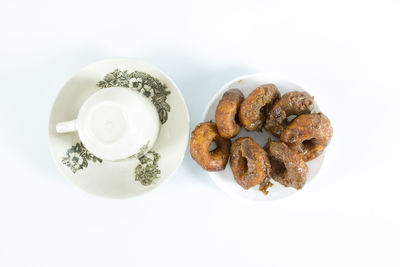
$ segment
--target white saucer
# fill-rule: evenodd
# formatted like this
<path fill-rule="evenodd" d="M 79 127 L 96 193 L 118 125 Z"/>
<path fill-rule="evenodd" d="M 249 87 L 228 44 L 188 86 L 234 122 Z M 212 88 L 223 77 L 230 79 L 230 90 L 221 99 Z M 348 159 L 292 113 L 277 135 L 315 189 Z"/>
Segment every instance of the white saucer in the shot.
<path fill-rule="evenodd" d="M 246 98 L 254 89 L 263 84 L 270 83 L 274 83 L 282 94 L 292 91 L 305 91 L 302 87 L 278 75 L 272 74 L 253 74 L 236 78 L 224 85 L 214 96 L 210 101 L 207 106 L 202 117 L 202 121 L 215 121 L 215 112 L 219 101 L 226 90 L 233 88 L 237 88 L 241 90 Z M 268 201 L 280 199 L 294 194 L 297 190 L 292 188 L 287 188 L 272 180 L 273 186 L 268 190 L 270 194 L 266 195 L 258 190 L 258 185 L 246 190 L 238 185 L 234 179 L 229 163 L 224 170 L 219 172 L 209 172 L 210 176 L 215 183 L 219 187 L 225 192 L 233 196 L 256 201 Z M 257 144 L 263 147 L 267 142 L 269 138 L 274 139 L 278 139 L 268 132 L 248 132 L 242 127 L 240 133 L 232 141 L 240 137 L 248 136 L 253 138 Z M 309 170 L 309 176 L 306 183 L 308 183 L 315 178 L 323 162 L 325 152 L 315 159 L 307 163 Z M 313 112 L 320 112 L 316 103 Z"/>
<path fill-rule="evenodd" d="M 167 75 L 148 63 L 134 59 L 114 58 L 96 62 L 83 68 L 68 81 L 60 91 L 52 107 L 49 124 L 49 139 L 51 152 L 56 164 L 62 173 L 72 182 L 85 191 L 101 196 L 115 198 L 124 198 L 136 196 L 152 190 L 168 178 L 180 165 L 184 157 L 188 142 L 189 134 L 189 114 L 183 96 L 175 84 Z M 150 99 L 157 109 L 161 125 L 158 138 L 154 146 L 147 154 L 119 161 L 105 161 L 94 156 L 82 145 L 76 132 L 64 134 L 56 133 L 56 123 L 71 120 L 77 117 L 80 107 L 87 98 L 95 92 L 107 87 L 126 87 L 141 93 Z"/>

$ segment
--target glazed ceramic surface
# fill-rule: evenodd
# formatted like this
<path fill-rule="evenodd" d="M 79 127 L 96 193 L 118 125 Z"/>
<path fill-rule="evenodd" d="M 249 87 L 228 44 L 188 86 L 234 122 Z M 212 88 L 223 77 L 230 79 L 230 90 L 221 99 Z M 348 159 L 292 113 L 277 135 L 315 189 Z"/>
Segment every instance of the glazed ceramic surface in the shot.
<path fill-rule="evenodd" d="M 149 99 L 140 93 L 129 88 L 117 87 L 113 87 L 100 90 L 88 98 L 81 107 L 77 119 L 72 121 L 58 123 L 55 130 L 59 133 L 64 133 L 78 130 L 78 134 L 84 146 L 93 154 L 97 157 L 107 160 L 119 160 L 134 156 L 139 157 L 152 148 L 157 139 L 159 131 L 160 124 L 157 111 Z"/>
<path fill-rule="evenodd" d="M 284 78 L 278 75 L 268 74 L 253 74 L 236 78 L 224 85 L 214 96 L 210 101 L 203 114 L 202 121 L 215 121 L 215 113 L 218 103 L 224 92 L 232 88 L 237 88 L 241 90 L 246 98 L 254 89 L 263 84 L 272 83 L 276 85 L 282 95 L 291 91 L 306 91 L 303 87 Z M 246 190 L 238 185 L 234 179 L 229 163 L 224 170 L 219 172 L 209 172 L 210 176 L 215 183 L 219 187 L 225 192 L 233 196 L 256 201 L 269 201 L 283 198 L 296 193 L 296 189 L 284 187 L 275 181 L 271 180 L 274 185 L 268 190 L 269 194 L 265 195 L 258 190 L 258 185 Z M 256 131 L 248 132 L 243 127 L 237 137 L 232 139 L 232 142 L 238 138 L 248 136 L 254 139 L 257 144 L 264 146 L 270 138 L 274 140 L 278 139 L 268 132 L 264 131 L 260 132 Z M 317 158 L 307 163 L 309 170 L 309 174 L 307 183 L 315 178 L 324 160 L 324 153 Z M 315 102 L 314 112 L 320 111 Z"/>
<path fill-rule="evenodd" d="M 87 66 L 81 70 L 66 83 L 59 93 L 53 105 L 51 112 L 49 124 L 49 138 L 51 151 L 56 164 L 64 175 L 72 182 L 83 190 L 100 196 L 116 198 L 123 198 L 136 196 L 152 190 L 164 181 L 178 168 L 182 161 L 187 147 L 189 132 L 189 117 L 186 105 L 181 92 L 170 78 L 155 67 L 145 62 L 133 59 L 117 58 L 96 62 Z M 150 137 L 148 146 L 144 146 L 132 157 L 117 161 L 109 161 L 95 155 L 85 147 L 78 133 L 74 132 L 60 134 L 56 132 L 56 123 L 66 121 L 70 121 L 78 117 L 80 109 L 87 99 L 102 90 L 115 87 L 128 89 L 148 99 L 154 107 L 159 122 L 159 131 L 157 138 Z M 98 117 L 100 124 L 105 122 L 103 118 Z M 136 110 L 137 115 L 142 116 L 143 112 Z M 151 140 L 155 140 L 154 145 L 151 145 Z M 111 137 L 105 135 L 106 139 Z"/>

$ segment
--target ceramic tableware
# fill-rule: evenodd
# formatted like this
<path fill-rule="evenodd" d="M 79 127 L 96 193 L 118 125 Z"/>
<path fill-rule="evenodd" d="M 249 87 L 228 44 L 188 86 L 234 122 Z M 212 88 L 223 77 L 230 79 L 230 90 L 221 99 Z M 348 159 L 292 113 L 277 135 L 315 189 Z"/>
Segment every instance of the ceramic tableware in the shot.
<path fill-rule="evenodd" d="M 292 91 L 306 91 L 303 87 L 279 75 L 273 74 L 253 74 L 236 78 L 226 84 L 215 94 L 206 107 L 201 121 L 215 121 L 215 113 L 218 103 L 224 92 L 232 88 L 237 88 L 241 90 L 246 98 L 255 88 L 263 84 L 270 83 L 274 83 L 282 94 Z M 224 170 L 219 172 L 209 172 L 210 176 L 217 186 L 221 188 L 225 192 L 233 196 L 255 201 L 268 201 L 280 199 L 296 193 L 296 189 L 284 187 L 278 183 L 273 181 L 274 186 L 269 189 L 269 194 L 265 195 L 258 190 L 258 185 L 246 190 L 238 185 L 234 179 L 229 163 Z M 271 134 L 265 131 L 261 132 L 256 131 L 248 132 L 243 127 L 237 137 L 232 139 L 232 142 L 240 137 L 248 136 L 254 139 L 259 145 L 264 146 L 269 138 L 273 139 L 278 139 Z M 309 170 L 308 183 L 315 178 L 324 160 L 325 152 L 317 158 L 307 163 Z M 320 111 L 315 102 L 314 112 Z M 302 190 L 308 186 L 306 185 Z M 308 93 L 313 94 L 310 91 Z"/>
<path fill-rule="evenodd" d="M 189 135 L 189 115 L 183 96 L 173 81 L 165 74 L 155 67 L 141 60 L 122 58 L 114 58 L 96 62 L 85 67 L 69 79 L 57 95 L 51 111 L 49 123 L 49 139 L 51 152 L 56 164 L 62 173 L 73 183 L 84 190 L 99 196 L 114 198 L 124 198 L 137 196 L 152 190 L 161 184 L 178 168 L 182 161 L 187 147 Z M 111 150 L 105 149 L 107 142 L 111 144 L 115 143 L 126 144 L 125 135 L 131 136 L 143 129 L 136 126 L 142 123 L 150 127 L 142 133 L 151 133 L 147 138 L 141 137 L 131 143 L 133 148 L 126 149 L 122 148 L 114 155 Z M 141 103 L 140 110 L 132 109 L 126 106 L 136 100 Z M 127 90 L 133 91 L 124 96 L 131 99 L 121 100 L 122 92 L 128 93 Z M 55 126 L 61 122 L 71 122 L 57 126 L 59 131 L 69 133 L 58 133 Z M 154 125 L 154 115 L 158 120 L 159 129 Z M 140 117 L 151 120 L 144 123 Z M 149 102 L 153 105 L 154 109 L 148 107 Z M 91 144 L 96 138 L 98 143 Z M 143 96 L 147 101 L 142 101 Z"/>
<path fill-rule="evenodd" d="M 80 109 L 77 119 L 65 122 L 61 122 L 56 125 L 56 131 L 59 133 L 66 133 L 77 131 L 82 144 L 94 155 L 104 160 L 119 160 L 134 156 L 138 153 L 147 153 L 153 146 L 158 136 L 160 124 L 156 108 L 147 97 L 129 88 L 117 87 L 101 89 L 89 97 L 84 103 Z"/>

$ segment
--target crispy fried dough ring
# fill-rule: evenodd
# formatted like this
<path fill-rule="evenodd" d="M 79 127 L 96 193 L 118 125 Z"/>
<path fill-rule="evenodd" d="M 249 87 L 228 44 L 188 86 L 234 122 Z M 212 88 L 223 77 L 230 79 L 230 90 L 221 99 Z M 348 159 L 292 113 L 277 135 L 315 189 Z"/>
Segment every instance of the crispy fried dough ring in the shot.
<path fill-rule="evenodd" d="M 279 137 L 287 125 L 287 118 L 292 115 L 298 115 L 312 112 L 313 106 L 313 99 L 308 93 L 304 92 L 297 91 L 293 91 L 285 94 L 279 100 L 275 102 L 268 114 L 265 123 L 265 129 L 271 132 L 275 136 Z"/>
<path fill-rule="evenodd" d="M 239 115 L 239 120 L 246 130 L 251 131 L 260 130 L 265 122 L 265 109 L 272 104 L 281 96 L 276 86 L 272 84 L 265 84 L 260 86 L 250 93 L 250 95 L 244 100 L 240 106 Z"/>
<path fill-rule="evenodd" d="M 232 145 L 231 150 L 230 165 L 235 179 L 239 185 L 246 189 L 261 183 L 265 180 L 265 178 L 270 176 L 269 172 L 271 167 L 266 153 L 252 138 L 248 137 L 243 137 L 236 140 Z"/>
<path fill-rule="evenodd" d="M 229 154 L 231 143 L 229 139 L 222 138 L 218 133 L 216 124 L 211 122 L 205 122 L 197 125 L 195 129 L 192 133 L 190 145 L 190 152 L 193 159 L 204 169 L 208 171 L 220 171 L 225 169 L 227 163 L 229 158 Z M 209 148 L 213 141 L 217 144 L 217 148 L 212 151 L 209 151 Z"/>
<path fill-rule="evenodd" d="M 280 141 L 272 141 L 270 139 L 263 149 L 265 149 L 270 160 L 271 166 L 271 177 L 276 181 L 286 187 L 292 187 L 298 190 L 302 188 L 307 180 L 308 170 L 307 166 L 298 153 L 292 150 L 284 143 Z"/>
<path fill-rule="evenodd" d="M 287 144 L 291 148 L 299 153 L 304 161 L 309 161 L 314 159 L 320 155 L 331 140 L 333 133 L 333 129 L 328 118 L 321 113 L 316 113 L 312 114 L 304 114 L 299 116 L 285 129 L 281 135 L 281 140 Z"/>
<path fill-rule="evenodd" d="M 244 99 L 242 92 L 238 89 L 230 89 L 224 93 L 217 107 L 215 117 L 216 122 L 219 134 L 225 138 L 231 138 L 235 136 L 239 133 L 240 129 L 240 125 L 236 121 L 236 116 L 238 112 L 240 105 Z"/>

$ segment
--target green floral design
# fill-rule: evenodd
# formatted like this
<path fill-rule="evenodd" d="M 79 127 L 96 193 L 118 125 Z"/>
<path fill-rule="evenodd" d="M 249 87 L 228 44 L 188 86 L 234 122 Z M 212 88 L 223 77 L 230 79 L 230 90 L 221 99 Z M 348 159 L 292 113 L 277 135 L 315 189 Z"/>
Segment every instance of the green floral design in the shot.
<path fill-rule="evenodd" d="M 68 149 L 66 154 L 62 159 L 62 163 L 69 167 L 73 173 L 75 173 L 79 170 L 81 170 L 87 167 L 88 167 L 88 161 L 91 161 L 95 163 L 98 162 L 102 163 L 102 159 L 99 158 L 90 153 L 83 145 L 80 141 L 75 145 Z"/>
<path fill-rule="evenodd" d="M 122 71 L 116 68 L 114 71 L 105 75 L 104 80 L 98 82 L 97 86 L 101 88 L 118 87 L 123 87 L 130 88 L 137 91 L 141 93 L 150 99 L 157 109 L 160 121 L 163 125 L 168 119 L 168 112 L 170 112 L 170 106 L 167 102 L 167 97 L 171 92 L 167 90 L 167 86 L 159 81 L 158 79 L 144 72 L 138 71 L 128 72 L 128 70 Z"/>
<path fill-rule="evenodd" d="M 148 148 L 148 144 L 147 144 L 141 148 L 141 150 L 134 157 L 138 158 L 139 162 L 135 169 L 135 180 L 140 182 L 144 186 L 148 186 L 157 182 L 155 180 L 160 178 L 161 172 L 158 165 L 158 162 L 161 156 L 156 152 L 151 150 L 145 154 L 145 152 Z M 62 163 L 70 168 L 74 174 L 78 171 L 88 167 L 89 161 L 102 163 L 104 161 L 97 157 L 92 154 L 85 148 L 81 142 L 79 142 L 67 150 L 66 155 L 62 159 Z"/>
<path fill-rule="evenodd" d="M 160 178 L 161 171 L 159 170 L 158 166 L 158 162 L 160 158 L 160 155 L 154 151 L 150 151 L 145 155 L 141 156 L 139 159 L 140 164 L 135 168 L 135 180 L 140 182 L 143 186 L 148 186 L 155 183 L 155 180 Z"/>

